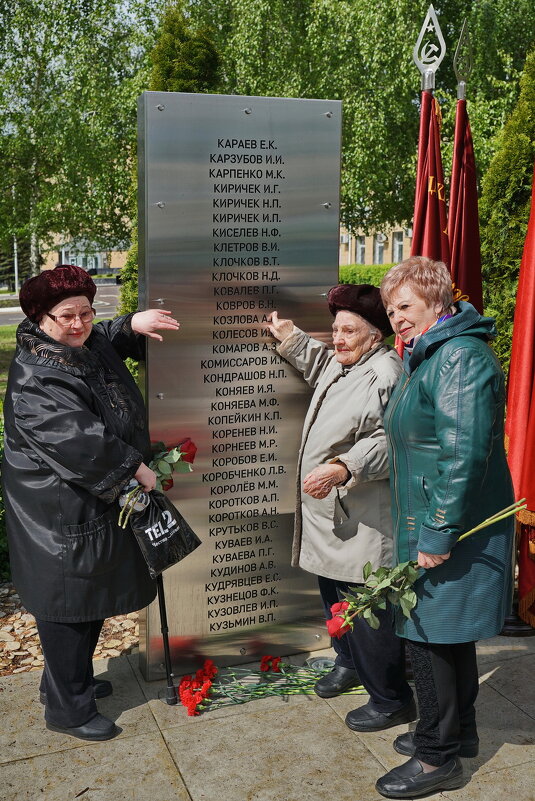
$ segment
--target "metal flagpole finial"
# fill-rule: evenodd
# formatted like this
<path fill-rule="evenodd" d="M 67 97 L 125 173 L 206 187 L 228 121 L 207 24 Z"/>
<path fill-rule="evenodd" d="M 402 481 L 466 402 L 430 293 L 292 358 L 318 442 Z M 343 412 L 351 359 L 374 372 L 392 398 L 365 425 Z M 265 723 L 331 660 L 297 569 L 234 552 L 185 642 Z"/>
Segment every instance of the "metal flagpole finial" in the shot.
<path fill-rule="evenodd" d="M 415 63 L 422 75 L 422 90 L 432 90 L 435 86 L 435 74 L 445 55 L 446 51 L 446 46 L 433 5 L 430 5 L 413 52 L 413 58 Z"/>
<path fill-rule="evenodd" d="M 457 80 L 457 99 L 464 100 L 466 93 L 466 84 L 473 68 L 473 54 L 470 37 L 467 25 L 467 20 L 465 19 L 455 53 L 453 64 L 455 73 Z"/>

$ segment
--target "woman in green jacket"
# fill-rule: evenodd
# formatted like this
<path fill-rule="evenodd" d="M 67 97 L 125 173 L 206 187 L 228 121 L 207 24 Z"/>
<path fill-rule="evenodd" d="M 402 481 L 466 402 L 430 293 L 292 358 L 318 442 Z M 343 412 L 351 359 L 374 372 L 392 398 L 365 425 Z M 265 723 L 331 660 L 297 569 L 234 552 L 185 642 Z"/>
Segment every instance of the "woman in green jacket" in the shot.
<path fill-rule="evenodd" d="M 463 781 L 459 756 L 475 756 L 479 750 L 474 705 L 478 690 L 475 641 L 499 634 L 510 605 L 512 586 L 512 553 L 513 523 L 509 520 L 489 527 L 458 544 L 458 538 L 475 525 L 513 502 L 513 491 L 505 455 L 503 426 L 505 395 L 503 371 L 488 343 L 495 335 L 494 320 L 482 317 L 469 302 L 453 303 L 451 277 L 444 264 L 415 256 L 389 270 L 380 288 L 392 327 L 403 344 L 404 373 L 391 397 L 384 417 L 389 450 L 396 562 L 416 559 L 422 571 L 414 586 L 419 600 L 410 620 L 400 617 L 396 621 L 397 634 L 408 641 L 421 717 L 415 731 L 398 736 L 393 748 L 412 759 L 378 779 L 377 788 L 385 797 L 410 798 L 460 786 Z"/>

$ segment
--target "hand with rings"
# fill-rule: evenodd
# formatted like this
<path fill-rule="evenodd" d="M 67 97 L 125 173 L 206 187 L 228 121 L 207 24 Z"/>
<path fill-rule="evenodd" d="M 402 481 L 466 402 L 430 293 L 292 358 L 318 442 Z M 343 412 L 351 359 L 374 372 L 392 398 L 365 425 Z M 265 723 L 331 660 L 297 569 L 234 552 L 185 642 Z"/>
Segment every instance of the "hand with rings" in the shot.
<path fill-rule="evenodd" d="M 180 326 L 179 322 L 171 316 L 172 312 L 168 310 L 160 309 L 148 309 L 148 310 L 134 314 L 131 321 L 132 329 L 134 332 L 162 341 L 163 337 L 155 332 L 161 330 L 178 330 Z"/>

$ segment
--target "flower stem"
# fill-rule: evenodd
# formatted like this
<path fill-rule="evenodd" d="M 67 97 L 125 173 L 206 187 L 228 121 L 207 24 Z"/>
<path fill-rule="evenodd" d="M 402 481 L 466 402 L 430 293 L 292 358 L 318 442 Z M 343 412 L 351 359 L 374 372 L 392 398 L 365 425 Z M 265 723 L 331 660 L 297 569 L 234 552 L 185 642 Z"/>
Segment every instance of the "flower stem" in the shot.
<path fill-rule="evenodd" d="M 131 497 L 138 492 L 142 485 L 137 484 L 133 489 L 129 491 L 125 497 L 125 505 L 121 508 L 118 519 L 119 525 L 122 527 L 123 518 L 129 506 Z"/>
<path fill-rule="evenodd" d="M 122 511 L 128 509 L 126 516 L 123 516 L 122 528 L 126 529 L 127 524 L 134 510 L 135 504 L 139 496 L 143 491 L 142 485 L 140 485 L 130 493 L 129 492 L 128 501 Z"/>
<path fill-rule="evenodd" d="M 458 542 L 466 538 L 480 530 L 490 525 L 501 521 L 511 516 L 520 510 L 526 508 L 527 504 L 523 502 L 526 500 L 524 499 L 510 506 L 493 516 L 492 516 L 459 537 Z"/>

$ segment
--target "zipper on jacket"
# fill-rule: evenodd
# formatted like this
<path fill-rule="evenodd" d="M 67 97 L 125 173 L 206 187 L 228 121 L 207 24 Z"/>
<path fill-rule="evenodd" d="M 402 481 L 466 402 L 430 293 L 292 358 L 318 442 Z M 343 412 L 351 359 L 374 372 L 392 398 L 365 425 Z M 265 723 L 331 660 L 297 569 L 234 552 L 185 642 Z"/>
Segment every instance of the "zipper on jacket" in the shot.
<path fill-rule="evenodd" d="M 398 480 L 398 473 L 397 469 L 396 464 L 397 459 L 395 449 L 392 447 L 393 457 L 394 488 L 395 499 L 396 501 L 396 506 L 398 517 L 398 526 L 401 516 L 401 510 L 399 505 L 397 488 Z M 392 418 L 392 413 L 397 407 L 400 401 L 403 396 L 405 389 L 411 378 L 410 374 L 406 379 L 404 384 L 400 391 L 399 395 L 395 402 L 395 404 L 390 415 L 391 420 Z M 396 557 L 400 556 L 397 553 Z"/>

